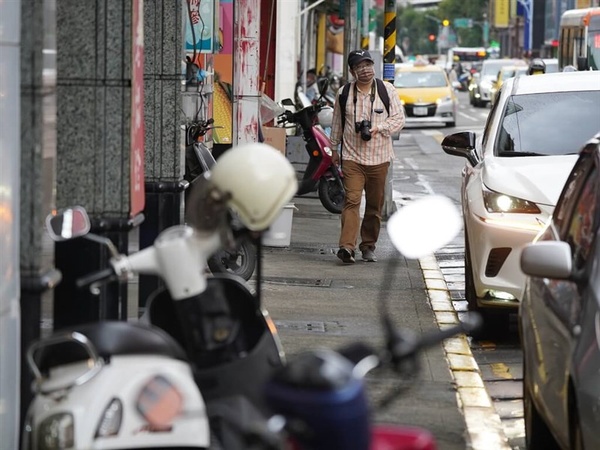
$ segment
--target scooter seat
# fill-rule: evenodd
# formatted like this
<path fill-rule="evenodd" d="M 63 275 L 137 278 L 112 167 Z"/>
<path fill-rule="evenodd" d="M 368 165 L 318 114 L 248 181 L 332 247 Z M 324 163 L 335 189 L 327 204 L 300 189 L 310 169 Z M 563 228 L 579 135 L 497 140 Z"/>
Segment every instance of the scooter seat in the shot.
<path fill-rule="evenodd" d="M 92 344 L 99 356 L 107 360 L 116 355 L 160 355 L 187 361 L 186 353 L 176 341 L 167 333 L 157 327 L 136 323 L 117 321 L 106 321 L 81 325 L 58 331 L 52 335 L 50 340 L 61 339 L 60 344 L 54 345 L 42 346 L 35 356 L 38 367 L 43 371 L 53 367 L 87 359 L 89 356 L 82 346 L 74 344 L 69 338 L 73 333 L 79 333 L 85 336 Z"/>

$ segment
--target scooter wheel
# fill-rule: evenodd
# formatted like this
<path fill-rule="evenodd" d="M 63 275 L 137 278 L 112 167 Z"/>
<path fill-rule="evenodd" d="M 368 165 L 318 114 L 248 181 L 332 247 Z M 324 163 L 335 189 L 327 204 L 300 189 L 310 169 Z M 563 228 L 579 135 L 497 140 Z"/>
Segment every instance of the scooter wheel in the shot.
<path fill-rule="evenodd" d="M 208 261 L 209 270 L 214 273 L 231 273 L 241 277 L 248 281 L 253 275 L 256 265 L 256 259 L 257 257 L 255 245 L 248 239 L 244 239 L 236 249 L 231 251 L 222 250 L 212 256 Z"/>
<path fill-rule="evenodd" d="M 336 214 L 341 214 L 343 208 L 345 197 L 345 193 L 334 178 L 327 179 L 323 177 L 319 181 L 318 190 L 319 198 L 324 207 L 330 212 Z"/>

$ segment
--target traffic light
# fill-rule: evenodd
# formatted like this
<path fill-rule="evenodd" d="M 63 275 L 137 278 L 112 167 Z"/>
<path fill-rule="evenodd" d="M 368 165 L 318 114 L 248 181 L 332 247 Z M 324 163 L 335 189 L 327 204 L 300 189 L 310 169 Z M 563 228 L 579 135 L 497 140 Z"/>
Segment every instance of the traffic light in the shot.
<path fill-rule="evenodd" d="M 428 39 L 429 37 L 429 41 L 433 42 L 434 40 L 435 42 L 436 38 L 435 34 L 429 34 Z"/>
<path fill-rule="evenodd" d="M 442 21 L 442 25 L 445 27 L 449 26 L 450 25 L 450 21 L 447 19 L 443 19 Z"/>

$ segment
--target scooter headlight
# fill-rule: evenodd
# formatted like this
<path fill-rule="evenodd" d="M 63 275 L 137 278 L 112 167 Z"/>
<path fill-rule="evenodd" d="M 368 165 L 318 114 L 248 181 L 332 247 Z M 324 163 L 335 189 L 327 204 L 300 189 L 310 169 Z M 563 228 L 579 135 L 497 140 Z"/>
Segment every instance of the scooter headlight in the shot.
<path fill-rule="evenodd" d="M 38 449 L 43 450 L 66 450 L 74 448 L 74 423 L 73 416 L 68 413 L 58 413 L 47 418 L 39 425 L 38 440 Z"/>
<path fill-rule="evenodd" d="M 121 425 L 123 413 L 123 408 L 122 403 L 118 398 L 113 398 L 104 411 L 101 417 L 100 422 L 97 428 L 95 438 L 102 438 L 117 435 Z"/>

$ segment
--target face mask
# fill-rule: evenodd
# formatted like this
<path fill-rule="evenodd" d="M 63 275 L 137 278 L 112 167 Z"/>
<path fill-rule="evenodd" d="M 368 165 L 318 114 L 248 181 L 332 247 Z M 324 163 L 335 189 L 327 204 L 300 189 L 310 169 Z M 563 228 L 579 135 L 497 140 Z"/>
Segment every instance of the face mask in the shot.
<path fill-rule="evenodd" d="M 353 70 L 353 75 L 359 82 L 364 83 L 370 82 L 374 77 L 374 65 L 367 65 L 360 68 Z"/>

